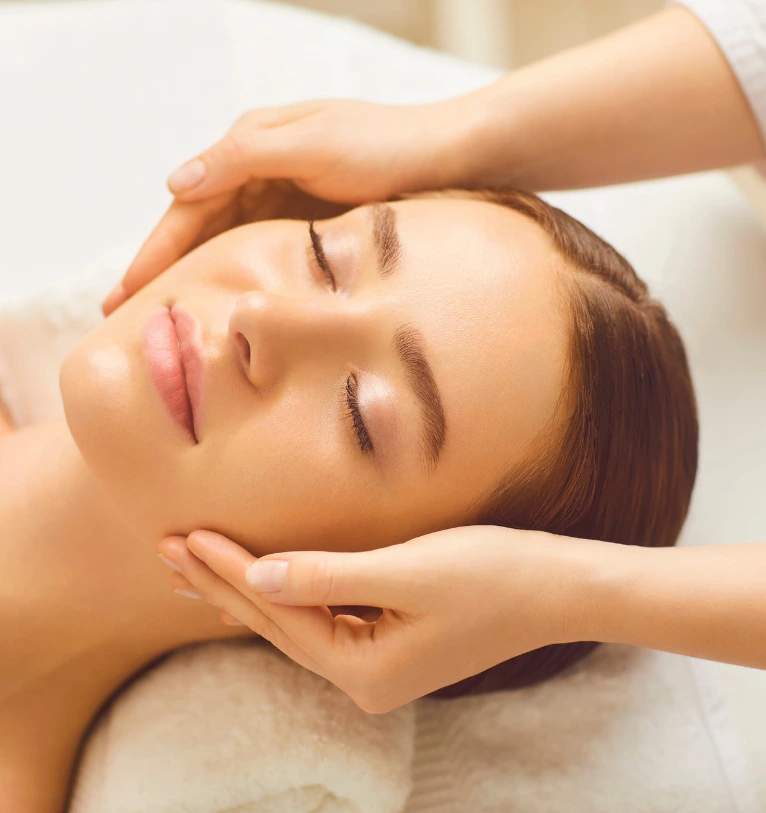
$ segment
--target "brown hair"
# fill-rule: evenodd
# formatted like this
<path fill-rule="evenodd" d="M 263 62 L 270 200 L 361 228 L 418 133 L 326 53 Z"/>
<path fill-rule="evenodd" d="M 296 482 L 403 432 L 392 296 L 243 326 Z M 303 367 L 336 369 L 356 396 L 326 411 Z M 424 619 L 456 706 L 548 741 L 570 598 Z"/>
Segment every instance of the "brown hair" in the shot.
<path fill-rule="evenodd" d="M 677 330 L 625 258 L 583 224 L 533 194 L 516 190 L 453 191 L 438 194 L 478 199 L 505 206 L 534 220 L 551 238 L 569 273 L 563 277 L 571 314 L 567 393 L 569 412 L 562 431 L 545 452 L 497 484 L 480 515 L 483 523 L 642 546 L 672 546 L 678 537 L 688 509 L 697 469 L 698 424 L 695 398 L 685 351 Z M 525 686 L 551 677 L 589 654 L 598 644 L 594 641 L 550 645 L 521 655 L 430 694 L 436 697 L 450 697 Z"/>

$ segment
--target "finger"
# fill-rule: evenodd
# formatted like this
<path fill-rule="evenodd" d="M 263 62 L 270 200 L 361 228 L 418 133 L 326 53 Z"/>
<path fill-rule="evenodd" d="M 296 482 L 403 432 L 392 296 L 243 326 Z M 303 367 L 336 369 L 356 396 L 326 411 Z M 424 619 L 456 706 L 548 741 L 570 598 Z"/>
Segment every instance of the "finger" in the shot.
<path fill-rule="evenodd" d="M 213 225 L 233 202 L 234 193 L 193 204 L 174 201 L 140 249 L 119 283 L 107 297 L 102 305 L 104 316 L 108 316 L 121 304 L 187 253 L 206 239 Z M 218 232 L 224 230 L 227 224 L 219 224 Z"/>
<path fill-rule="evenodd" d="M 220 612 L 221 621 L 225 624 L 233 626 L 246 626 L 243 621 L 236 618 L 224 610 Z"/>
<path fill-rule="evenodd" d="M 235 194 L 227 194 L 194 204 L 174 201 L 141 248 L 125 274 L 123 284 L 130 296 L 200 243 L 208 227 L 234 200 Z"/>
<path fill-rule="evenodd" d="M 263 596 L 252 590 L 244 576 L 250 565 L 258 560 L 246 549 L 224 536 L 210 531 L 195 531 L 187 537 L 186 544 L 190 552 L 226 583 L 231 585 L 255 604 L 264 615 L 278 624 L 299 624 L 306 628 L 308 634 L 317 636 L 317 640 L 327 645 L 331 645 L 333 632 L 331 628 L 332 614 L 323 606 L 275 607 Z"/>
<path fill-rule="evenodd" d="M 300 179 L 311 166 L 316 152 L 306 132 L 301 138 L 303 116 L 286 123 L 267 127 L 243 122 L 235 126 L 221 139 L 209 148 L 174 171 L 167 179 L 168 189 L 181 201 L 197 201 L 235 190 L 254 178 L 268 179 L 288 177 L 292 179 Z"/>
<path fill-rule="evenodd" d="M 275 622 L 278 631 L 270 641 L 293 659 L 332 682 L 364 708 L 369 710 L 369 698 L 380 697 L 381 690 L 385 691 L 384 711 L 396 707 L 411 698 L 401 698 L 396 681 L 391 684 L 391 676 L 401 663 L 422 647 L 428 635 L 422 624 L 413 624 L 401 614 L 386 610 L 374 614 L 378 619 L 367 621 L 352 615 L 340 614 L 330 621 L 328 607 L 313 608 L 276 605 L 264 600 L 247 587 L 243 574 L 256 558 L 227 538 L 209 531 L 196 531 L 187 538 L 187 546 L 194 549 L 194 555 L 209 561 L 211 569 L 236 582 Z M 224 610 L 236 618 L 247 618 L 247 609 L 240 611 L 228 606 Z M 298 647 L 297 653 L 286 645 L 288 641 Z M 305 623 L 320 618 L 321 624 Z M 195 585 L 199 585 L 195 578 L 190 578 Z"/>
<path fill-rule="evenodd" d="M 378 550 L 348 553 L 305 551 L 296 551 L 264 556 L 257 560 L 241 548 L 237 551 L 230 547 L 236 544 L 226 538 L 210 532 L 194 531 L 187 540 L 190 549 L 205 560 L 211 568 L 246 592 L 252 591 L 277 604 L 300 606 L 323 606 L 356 605 L 385 608 L 405 614 L 417 613 L 421 608 L 417 599 L 419 572 L 416 557 L 407 557 L 406 545 L 396 545 Z"/>
<path fill-rule="evenodd" d="M 174 592 L 186 597 L 194 599 L 201 599 L 202 597 L 191 582 L 189 582 L 180 572 L 171 574 L 171 586 Z"/>
<path fill-rule="evenodd" d="M 373 667 L 399 645 L 397 632 L 402 626 L 402 618 L 397 614 L 383 611 L 376 620 L 368 621 L 348 614 L 339 614 L 333 619 L 331 611 L 325 606 L 293 606 L 273 603 L 250 588 L 245 578 L 245 571 L 257 558 L 225 536 L 209 531 L 194 531 L 186 540 L 188 549 L 226 582 L 232 584 L 273 621 L 278 630 L 272 642 L 282 650 L 290 654 L 283 646 L 281 635 L 287 638 L 318 666 L 311 668 L 343 688 L 353 684 L 360 671 Z M 233 607 L 226 607 L 235 617 L 242 618 Z M 189 573 L 185 573 L 194 583 L 199 584 Z M 339 605 L 353 602 L 332 602 Z"/>
<path fill-rule="evenodd" d="M 186 547 L 186 540 L 182 537 L 172 537 L 164 539 L 160 546 L 162 554 L 181 569 L 171 575 L 171 586 L 181 595 L 195 598 L 188 592 L 195 592 L 206 601 L 235 618 L 243 622 L 255 632 L 265 638 L 298 663 L 330 679 L 321 665 L 306 653 L 248 598 L 209 568 Z"/>

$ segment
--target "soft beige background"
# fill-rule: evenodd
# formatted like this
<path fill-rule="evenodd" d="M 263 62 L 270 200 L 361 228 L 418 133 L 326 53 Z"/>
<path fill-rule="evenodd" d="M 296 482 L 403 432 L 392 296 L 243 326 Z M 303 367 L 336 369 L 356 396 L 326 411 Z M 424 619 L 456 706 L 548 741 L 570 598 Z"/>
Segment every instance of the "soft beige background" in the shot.
<path fill-rule="evenodd" d="M 418 43 L 439 48 L 471 60 L 501 67 L 518 66 L 574 44 L 585 41 L 626 24 L 661 8 L 665 0 L 384 0 L 289 0 L 298 5 L 352 17 Z"/>
<path fill-rule="evenodd" d="M 652 13 L 664 5 L 664 0 L 282 0 L 287 3 L 353 18 L 419 44 L 435 47 L 466 59 L 499 67 L 516 67 L 572 45 L 595 37 Z M 56 2 L 56 0 L 0 0 L 0 5 L 9 2 Z"/>

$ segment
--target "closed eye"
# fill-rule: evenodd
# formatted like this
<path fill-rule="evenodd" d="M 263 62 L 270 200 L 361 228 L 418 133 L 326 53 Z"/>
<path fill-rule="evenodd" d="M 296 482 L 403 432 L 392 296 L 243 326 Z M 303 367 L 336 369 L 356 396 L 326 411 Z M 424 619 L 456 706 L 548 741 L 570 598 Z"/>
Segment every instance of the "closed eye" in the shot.
<path fill-rule="evenodd" d="M 369 433 L 362 417 L 358 402 L 357 392 L 358 390 L 358 383 L 356 377 L 352 375 L 347 378 L 345 390 L 345 398 L 347 410 L 347 415 L 351 420 L 358 443 L 362 452 L 366 454 L 372 451 L 373 447 Z"/>
<path fill-rule="evenodd" d="M 320 237 L 314 228 L 314 220 L 310 220 L 308 224 L 309 232 L 315 260 L 318 266 L 324 274 L 330 285 L 332 291 L 336 291 L 337 287 L 335 278 L 325 255 Z"/>

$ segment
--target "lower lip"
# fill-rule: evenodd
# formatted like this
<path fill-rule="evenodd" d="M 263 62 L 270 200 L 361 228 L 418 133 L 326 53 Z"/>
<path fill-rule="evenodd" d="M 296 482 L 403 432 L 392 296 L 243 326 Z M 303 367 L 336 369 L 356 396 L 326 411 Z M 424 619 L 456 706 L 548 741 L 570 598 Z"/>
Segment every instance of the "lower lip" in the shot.
<path fill-rule="evenodd" d="M 144 331 L 144 355 L 151 378 L 171 417 L 176 423 L 194 443 L 198 442 L 195 434 L 191 404 L 187 387 L 185 371 L 182 363 L 177 332 L 168 308 L 163 308 L 148 319 Z"/>

